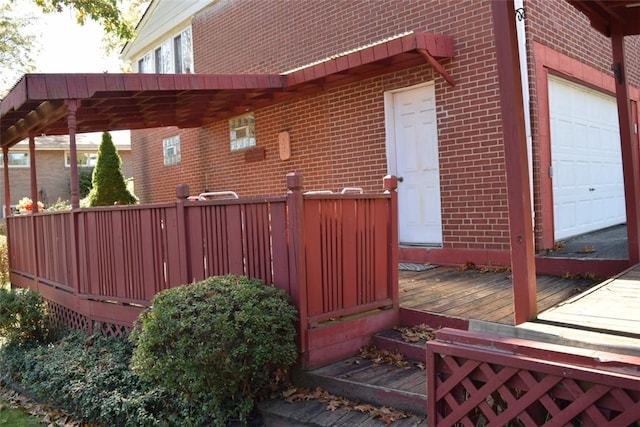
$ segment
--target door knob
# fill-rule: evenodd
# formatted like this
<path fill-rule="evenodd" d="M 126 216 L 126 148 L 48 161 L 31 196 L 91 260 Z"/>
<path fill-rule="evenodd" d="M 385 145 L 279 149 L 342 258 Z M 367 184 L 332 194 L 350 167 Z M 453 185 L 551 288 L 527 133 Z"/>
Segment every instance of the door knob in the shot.
<path fill-rule="evenodd" d="M 403 182 L 404 178 L 402 177 L 397 177 L 397 181 L 399 182 Z"/>

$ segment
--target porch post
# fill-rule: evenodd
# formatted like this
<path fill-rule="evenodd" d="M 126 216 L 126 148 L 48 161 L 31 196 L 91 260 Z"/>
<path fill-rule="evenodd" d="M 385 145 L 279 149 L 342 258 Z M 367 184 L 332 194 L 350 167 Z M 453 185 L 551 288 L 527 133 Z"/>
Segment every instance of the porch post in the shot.
<path fill-rule="evenodd" d="M 31 185 L 30 187 L 32 203 L 32 213 L 38 213 L 38 186 L 37 179 L 35 145 L 35 134 L 31 131 L 29 135 L 30 176 Z"/>
<path fill-rule="evenodd" d="M 182 283 L 190 283 L 194 281 L 190 260 L 191 236 L 189 232 L 187 221 L 185 217 L 185 203 L 189 197 L 190 191 L 189 185 L 183 183 L 176 186 L 176 196 L 178 200 L 176 203 L 176 215 L 178 235 L 180 275 Z M 148 290 L 145 286 L 145 296 L 150 300 L 153 298 L 155 291 L 150 285 Z"/>
<path fill-rule="evenodd" d="M 67 117 L 69 134 L 70 154 L 70 173 L 71 201 L 72 209 L 79 209 L 79 181 L 77 163 L 76 132 L 76 114 L 79 103 L 79 100 L 65 100 L 68 110 L 68 119 Z"/>
<path fill-rule="evenodd" d="M 389 231 L 388 254 L 389 252 L 388 267 L 389 271 L 388 284 L 390 288 L 392 297 L 393 305 L 395 309 L 399 309 L 399 255 L 398 212 L 398 196 L 397 192 L 398 182 L 397 177 L 392 175 L 388 175 L 383 178 L 383 189 L 390 194 L 389 209 L 390 209 L 389 222 Z"/>
<path fill-rule="evenodd" d="M 629 94 L 625 63 L 624 38 L 620 23 L 616 20 L 612 20 L 612 30 L 611 39 L 612 43 L 613 63 L 612 68 L 614 72 L 619 122 L 626 209 L 628 241 L 629 260 L 632 265 L 640 262 L 640 209 L 637 205 L 640 201 L 639 188 L 640 182 L 639 177 L 638 154 L 633 142 L 633 133 L 631 115 L 631 103 Z"/>
<path fill-rule="evenodd" d="M 492 7 L 500 99 L 505 155 L 511 252 L 511 261 L 514 299 L 514 319 L 516 325 L 535 319 L 537 315 L 536 284 L 533 223 L 529 178 L 529 166 L 526 139 L 522 87 L 517 40 L 516 17 L 513 1 L 492 0 Z"/>
<path fill-rule="evenodd" d="M 289 245 L 290 273 L 290 294 L 292 301 L 298 310 L 299 320 L 299 351 L 303 354 L 308 351 L 308 330 L 306 268 L 305 255 L 304 214 L 303 175 L 297 172 L 286 174 L 286 184 L 288 189 L 287 200 L 287 220 L 289 239 Z"/>
<path fill-rule="evenodd" d="M 4 179 L 4 184 L 5 206 L 5 217 L 8 217 L 12 215 L 11 204 L 11 199 L 9 177 L 9 165 L 8 158 L 9 150 L 6 146 L 2 148 L 3 156 L 3 165 L 4 169 L 3 173 Z"/>

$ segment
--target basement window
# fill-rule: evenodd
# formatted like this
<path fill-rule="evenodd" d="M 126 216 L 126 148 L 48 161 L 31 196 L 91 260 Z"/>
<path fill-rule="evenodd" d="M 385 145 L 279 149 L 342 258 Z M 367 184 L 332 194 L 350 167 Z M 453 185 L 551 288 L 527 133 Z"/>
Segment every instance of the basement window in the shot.
<path fill-rule="evenodd" d="M 255 129 L 255 119 L 253 114 L 248 114 L 231 119 L 229 122 L 230 132 L 230 148 L 232 152 L 242 150 L 256 146 Z"/>
<path fill-rule="evenodd" d="M 177 135 L 172 137 L 164 139 L 163 142 L 163 149 L 164 165 L 169 166 L 174 165 L 180 163 L 181 159 L 180 142 L 180 137 L 181 136 Z"/>

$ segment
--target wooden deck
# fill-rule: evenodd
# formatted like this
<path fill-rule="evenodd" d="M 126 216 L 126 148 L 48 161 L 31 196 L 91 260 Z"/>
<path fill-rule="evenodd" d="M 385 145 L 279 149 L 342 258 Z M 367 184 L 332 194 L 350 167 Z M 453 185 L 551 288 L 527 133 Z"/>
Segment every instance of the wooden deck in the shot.
<path fill-rule="evenodd" d="M 603 333 L 611 333 L 640 339 L 640 264 L 629 269 L 617 276 L 591 288 L 586 292 L 582 293 L 539 315 L 539 321 Z"/>
<path fill-rule="evenodd" d="M 399 282 L 400 307 L 464 319 L 470 319 L 509 324 L 514 322 L 512 279 L 509 271 L 498 271 L 464 270 L 439 266 L 423 271 L 400 271 Z M 538 313 L 553 307 L 599 283 L 588 279 L 569 279 L 553 276 L 537 276 Z"/>

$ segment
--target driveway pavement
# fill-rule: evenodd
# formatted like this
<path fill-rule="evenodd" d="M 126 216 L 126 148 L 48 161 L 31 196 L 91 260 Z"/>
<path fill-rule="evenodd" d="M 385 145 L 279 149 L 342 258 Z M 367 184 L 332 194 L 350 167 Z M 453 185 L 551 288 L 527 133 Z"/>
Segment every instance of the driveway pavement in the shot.
<path fill-rule="evenodd" d="M 622 224 L 582 235 L 577 236 L 561 241 L 557 243 L 557 249 L 547 254 L 537 256 L 542 256 L 564 258 L 586 258 L 609 259 L 628 259 L 628 254 L 627 233 L 626 224 Z"/>

